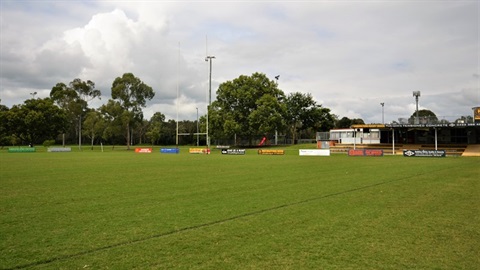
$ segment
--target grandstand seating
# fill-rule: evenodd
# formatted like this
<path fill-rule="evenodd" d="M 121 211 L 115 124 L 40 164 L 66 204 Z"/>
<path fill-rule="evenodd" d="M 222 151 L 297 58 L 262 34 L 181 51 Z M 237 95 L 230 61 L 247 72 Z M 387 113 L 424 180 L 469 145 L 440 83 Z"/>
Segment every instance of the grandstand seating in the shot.
<path fill-rule="evenodd" d="M 434 150 L 436 146 L 432 145 L 412 144 L 395 144 L 395 155 L 402 155 L 404 149 L 413 150 Z M 464 152 L 467 147 L 467 144 L 461 144 L 447 145 L 441 144 L 443 145 L 437 145 L 437 149 L 442 150 L 446 150 L 447 156 L 461 156 Z M 392 155 L 392 144 L 356 144 L 355 147 L 357 149 L 379 149 L 383 150 L 386 155 Z M 330 146 L 331 153 L 347 153 L 349 149 L 353 149 L 355 145 L 351 144 L 337 144 Z M 480 146 L 477 151 L 480 157 Z"/>

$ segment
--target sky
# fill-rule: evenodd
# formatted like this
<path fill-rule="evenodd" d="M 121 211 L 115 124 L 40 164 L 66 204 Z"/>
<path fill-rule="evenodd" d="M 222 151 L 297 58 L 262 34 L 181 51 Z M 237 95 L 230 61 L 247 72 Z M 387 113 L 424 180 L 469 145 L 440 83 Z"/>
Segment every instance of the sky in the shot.
<path fill-rule="evenodd" d="M 93 81 L 102 94 L 101 100 L 90 101 L 90 107 L 97 108 L 110 99 L 112 81 L 129 71 L 153 88 L 155 96 L 142 111 L 147 120 L 156 112 L 162 112 L 167 119 L 196 120 L 197 114 L 204 115 L 208 101 L 210 65 L 204 57 L 213 55 L 211 74 L 212 84 L 211 99 L 215 101 L 216 91 L 221 83 L 258 72 L 273 80 L 279 75 L 278 86 L 287 95 L 295 92 L 310 93 L 317 103 L 327 108 L 338 117 L 361 118 L 367 123 L 387 123 L 410 117 L 415 111 L 417 105 L 412 91 L 421 91 L 418 108 L 432 110 L 439 119 L 455 120 L 461 116 L 473 115 L 473 107 L 480 105 L 480 1 L 419 0 L 415 1 L 354 1 L 157 1 L 153 0 L 127 1 L 93 1 L 1 0 L 0 5 L 0 103 L 10 107 L 33 97 L 47 98 L 53 86 L 60 82 L 67 84 L 76 78 Z"/>

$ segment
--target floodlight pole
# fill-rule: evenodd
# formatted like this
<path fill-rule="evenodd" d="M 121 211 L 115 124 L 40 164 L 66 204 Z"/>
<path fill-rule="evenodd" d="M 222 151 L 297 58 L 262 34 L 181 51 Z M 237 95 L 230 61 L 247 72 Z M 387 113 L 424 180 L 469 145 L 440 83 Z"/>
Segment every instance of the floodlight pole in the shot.
<path fill-rule="evenodd" d="M 196 107 L 197 117 L 197 146 L 199 146 L 199 124 L 198 120 L 199 122 L 198 117 L 198 107 Z"/>
<path fill-rule="evenodd" d="M 275 145 L 278 145 L 278 131 L 276 127 L 275 130 Z M 278 76 L 275 76 L 277 86 L 278 88 L 278 82 L 280 75 L 276 75 Z"/>
<path fill-rule="evenodd" d="M 32 95 L 32 99 L 35 99 L 35 94 L 36 96 L 37 92 L 34 92 L 29 94 Z"/>
<path fill-rule="evenodd" d="M 421 94 L 421 92 L 419 91 L 413 91 L 413 96 L 415 97 L 416 101 L 416 119 L 415 124 L 419 124 L 419 118 L 418 101 Z"/>
<path fill-rule="evenodd" d="M 209 70 L 209 96 L 207 110 L 207 117 L 206 130 L 207 148 L 207 152 L 209 148 L 210 150 L 210 144 L 208 127 L 209 119 L 209 111 L 211 104 L 211 85 L 212 67 L 212 59 L 216 58 L 214 57 L 216 56 L 206 56 L 205 61 L 209 62 L 210 67 Z"/>
<path fill-rule="evenodd" d="M 382 124 L 384 124 L 384 104 L 386 103 L 383 102 L 379 104 L 382 106 Z"/>

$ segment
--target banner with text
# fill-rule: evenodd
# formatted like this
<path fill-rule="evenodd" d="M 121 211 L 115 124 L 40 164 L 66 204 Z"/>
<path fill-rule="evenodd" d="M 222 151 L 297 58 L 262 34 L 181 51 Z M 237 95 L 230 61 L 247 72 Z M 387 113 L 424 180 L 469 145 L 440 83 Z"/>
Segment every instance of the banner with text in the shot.
<path fill-rule="evenodd" d="M 189 153 L 192 154 L 210 154 L 210 149 L 204 148 L 189 148 Z"/>
<path fill-rule="evenodd" d="M 227 155 L 244 155 L 246 154 L 246 150 L 244 149 L 222 149 L 221 152 L 222 154 Z"/>
<path fill-rule="evenodd" d="M 408 157 L 446 157 L 446 150 L 403 150 L 403 156 Z"/>
<path fill-rule="evenodd" d="M 36 152 L 36 148 L 34 147 L 15 147 L 13 148 L 8 148 L 8 152 L 11 153 L 21 153 L 32 152 Z"/>
<path fill-rule="evenodd" d="M 171 154 L 178 154 L 179 152 L 179 148 L 161 148 L 160 151 L 160 153 Z"/>
<path fill-rule="evenodd" d="M 135 153 L 152 153 L 152 148 L 135 148 Z"/>
<path fill-rule="evenodd" d="M 261 155 L 284 155 L 285 153 L 285 151 L 283 150 L 271 150 L 273 149 L 264 150 L 260 149 L 259 151 L 258 149 L 258 154 Z"/>
<path fill-rule="evenodd" d="M 71 147 L 51 147 L 46 150 L 49 152 L 70 152 L 72 151 Z"/>
<path fill-rule="evenodd" d="M 348 151 L 348 155 L 351 156 L 383 156 L 384 154 L 383 150 L 381 149 L 349 149 Z"/>
<path fill-rule="evenodd" d="M 299 155 L 302 156 L 330 156 L 330 149 L 299 149 Z"/>

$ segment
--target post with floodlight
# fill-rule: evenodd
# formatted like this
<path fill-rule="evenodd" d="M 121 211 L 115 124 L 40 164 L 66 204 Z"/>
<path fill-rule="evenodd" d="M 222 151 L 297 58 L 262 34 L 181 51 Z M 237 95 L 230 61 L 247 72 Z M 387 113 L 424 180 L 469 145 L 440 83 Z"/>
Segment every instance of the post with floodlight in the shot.
<path fill-rule="evenodd" d="M 382 124 L 384 124 L 384 107 L 385 103 L 383 102 L 379 104 L 382 106 Z"/>
<path fill-rule="evenodd" d="M 199 146 L 199 127 L 198 112 L 198 107 L 196 107 L 197 117 L 197 146 Z"/>
<path fill-rule="evenodd" d="M 35 99 L 35 94 L 36 96 L 37 92 L 34 92 L 29 94 L 32 95 L 32 99 Z"/>
<path fill-rule="evenodd" d="M 206 133 L 207 147 L 207 151 L 209 151 L 210 147 L 209 133 L 208 129 L 209 115 L 209 111 L 211 104 L 211 84 L 212 66 L 212 59 L 215 59 L 215 56 L 206 56 L 205 61 L 209 62 L 209 97 L 207 109 L 207 114 Z"/>
<path fill-rule="evenodd" d="M 276 127 L 275 130 L 275 145 L 278 145 L 278 131 Z M 277 88 L 278 86 L 278 82 L 280 75 L 276 75 L 278 76 L 275 76 L 276 82 Z"/>
<path fill-rule="evenodd" d="M 419 124 L 419 118 L 418 101 L 421 94 L 420 91 L 413 91 L 413 96 L 415 97 L 416 103 L 416 121 L 415 119 L 414 124 Z"/>

